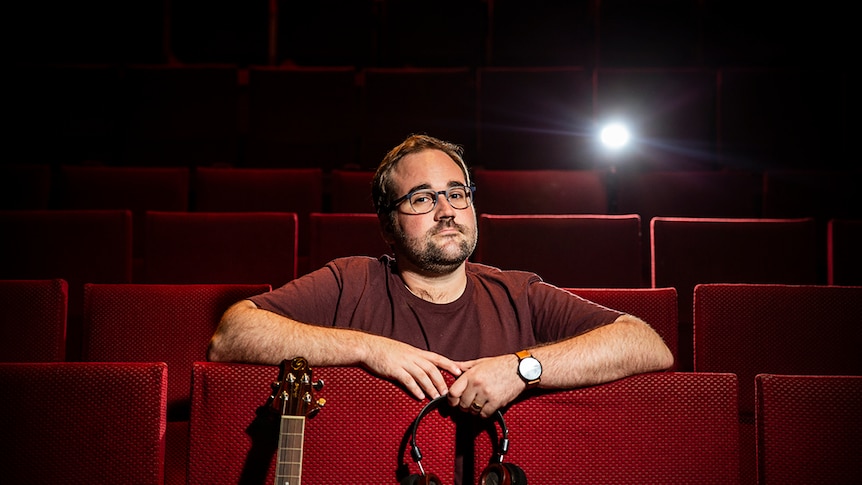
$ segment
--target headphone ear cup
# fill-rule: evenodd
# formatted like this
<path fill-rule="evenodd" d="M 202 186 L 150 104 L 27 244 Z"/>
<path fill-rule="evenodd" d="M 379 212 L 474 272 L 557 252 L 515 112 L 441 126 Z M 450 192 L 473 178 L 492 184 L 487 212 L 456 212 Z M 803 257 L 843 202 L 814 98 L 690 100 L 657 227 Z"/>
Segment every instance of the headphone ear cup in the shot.
<path fill-rule="evenodd" d="M 504 463 L 503 466 L 508 470 L 511 481 L 511 485 L 526 485 L 527 481 L 525 473 L 521 468 L 514 464 L 508 463 Z"/>
<path fill-rule="evenodd" d="M 496 464 L 496 463 L 487 466 L 481 473 L 479 483 L 481 485 L 512 485 L 509 471 L 505 468 L 503 464 Z"/>
<path fill-rule="evenodd" d="M 419 485 L 419 480 L 421 476 L 417 474 L 411 474 L 404 478 L 400 481 L 400 485 Z"/>

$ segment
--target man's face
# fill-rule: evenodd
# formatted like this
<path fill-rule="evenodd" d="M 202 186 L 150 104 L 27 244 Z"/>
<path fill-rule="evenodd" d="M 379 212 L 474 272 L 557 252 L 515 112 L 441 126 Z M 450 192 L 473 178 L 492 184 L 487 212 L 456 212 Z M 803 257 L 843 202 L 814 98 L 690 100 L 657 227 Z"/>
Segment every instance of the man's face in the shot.
<path fill-rule="evenodd" d="M 466 209 L 454 209 L 443 195 L 439 195 L 436 205 L 428 214 L 414 214 L 409 202 L 405 201 L 395 208 L 394 226 L 390 238 L 397 255 L 406 259 L 413 265 L 422 270 L 433 273 L 446 273 L 455 270 L 471 255 L 477 244 L 477 225 L 475 209 L 472 205 Z M 398 197 L 418 189 L 429 189 L 435 191 L 442 191 L 454 186 L 466 185 L 465 177 L 458 164 L 442 151 L 431 149 L 404 156 L 390 175 Z"/>

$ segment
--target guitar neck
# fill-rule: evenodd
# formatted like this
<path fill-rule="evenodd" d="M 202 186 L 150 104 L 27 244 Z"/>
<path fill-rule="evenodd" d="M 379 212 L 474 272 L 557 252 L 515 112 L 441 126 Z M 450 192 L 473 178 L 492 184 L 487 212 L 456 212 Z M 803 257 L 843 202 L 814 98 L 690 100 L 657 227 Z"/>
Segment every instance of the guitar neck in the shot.
<path fill-rule="evenodd" d="M 302 465 L 304 434 L 306 417 L 300 416 L 281 415 L 277 461 L 275 475 L 275 485 L 301 485 Z"/>

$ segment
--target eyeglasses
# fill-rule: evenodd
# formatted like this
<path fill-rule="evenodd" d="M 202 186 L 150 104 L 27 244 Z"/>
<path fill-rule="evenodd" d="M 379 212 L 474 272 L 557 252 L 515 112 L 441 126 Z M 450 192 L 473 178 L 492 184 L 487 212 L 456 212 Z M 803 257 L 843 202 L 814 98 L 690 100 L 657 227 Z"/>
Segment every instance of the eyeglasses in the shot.
<path fill-rule="evenodd" d="M 420 189 L 412 191 L 404 196 L 397 199 L 390 204 L 390 210 L 394 210 L 397 206 L 406 201 L 409 203 L 413 213 L 418 214 L 423 214 L 431 212 L 436 207 L 439 195 L 444 195 L 449 204 L 455 209 L 463 210 L 469 208 L 472 204 L 475 185 L 469 186 L 454 186 L 442 191 L 436 191 L 428 189 Z"/>

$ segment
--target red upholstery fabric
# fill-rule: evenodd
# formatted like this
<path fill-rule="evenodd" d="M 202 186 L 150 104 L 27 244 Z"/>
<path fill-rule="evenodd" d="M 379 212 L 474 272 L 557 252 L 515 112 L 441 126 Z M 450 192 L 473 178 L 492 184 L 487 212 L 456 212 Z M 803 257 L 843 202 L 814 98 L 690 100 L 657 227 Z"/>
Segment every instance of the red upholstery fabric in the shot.
<path fill-rule="evenodd" d="M 757 427 L 758 484 L 815 484 L 862 483 L 862 462 L 859 455 L 862 443 L 862 376 L 804 376 L 763 374 L 756 377 L 757 397 L 756 417 Z"/>
<path fill-rule="evenodd" d="M 820 273 L 821 261 L 826 258 L 820 250 L 822 238 L 813 219 L 740 219 L 655 217 L 651 222 L 651 278 L 653 287 L 676 287 L 679 297 L 679 322 L 680 356 L 687 359 L 681 363 L 680 370 L 691 370 L 691 363 L 686 357 L 692 355 L 688 347 L 692 341 L 692 298 L 695 285 L 702 283 L 764 283 L 787 284 L 823 284 Z"/>
<path fill-rule="evenodd" d="M 601 305 L 636 316 L 647 322 L 662 337 L 674 356 L 676 366 L 678 361 L 678 344 L 677 331 L 678 314 L 677 291 L 673 288 L 639 288 L 629 289 L 593 288 L 565 288 L 570 292 Z"/>
<path fill-rule="evenodd" d="M 476 194 L 476 209 L 481 214 L 498 214 L 502 215 L 523 214 L 608 214 L 608 204 L 607 173 L 597 170 L 498 170 L 476 169 L 473 173 L 473 180 L 477 187 Z"/>
<path fill-rule="evenodd" d="M 65 356 L 68 298 L 68 286 L 65 280 L 59 279 L 50 280 L 0 280 L 0 362 L 64 362 Z"/>
<path fill-rule="evenodd" d="M 236 301 L 271 290 L 269 285 L 148 285 L 138 284 L 116 285 L 90 285 L 85 286 L 84 339 L 83 359 L 93 361 L 162 361 L 167 363 L 170 374 L 167 398 L 169 424 L 167 428 L 165 470 L 167 484 L 185 484 L 188 458 L 188 437 L 192 366 L 193 362 L 206 360 L 207 345 L 224 311 Z"/>
<path fill-rule="evenodd" d="M 267 284 L 279 286 L 294 278 L 297 270 L 297 217 L 295 213 L 264 212 L 190 212 L 184 213 L 148 212 L 143 282 L 169 284 L 217 283 L 234 284 Z"/>
<path fill-rule="evenodd" d="M 703 284 L 696 287 L 694 292 L 695 370 L 699 372 L 731 372 L 738 375 L 741 383 L 740 398 L 740 412 L 751 414 L 754 409 L 753 378 L 760 373 L 823 375 L 862 375 L 862 354 L 857 350 L 862 344 L 862 326 L 858 324 L 862 309 L 862 287 L 723 284 Z"/>
<path fill-rule="evenodd" d="M 629 288 L 642 287 L 640 251 L 640 218 L 635 215 L 496 215 L 484 214 L 479 216 L 479 242 L 474 261 L 506 269 L 515 269 L 533 271 L 550 283 L 566 287 Z"/>
<path fill-rule="evenodd" d="M 331 260 L 338 257 L 351 256 L 368 256 L 377 258 L 384 254 L 392 254 L 391 250 L 382 237 L 379 219 L 375 213 L 330 214 L 316 213 L 311 215 L 311 251 L 309 261 L 309 270 L 316 270 Z"/>
<path fill-rule="evenodd" d="M 827 236 L 827 262 L 828 284 L 833 285 L 862 285 L 862 251 L 858 248 L 862 248 L 862 219 L 832 219 L 828 221 Z"/>
<path fill-rule="evenodd" d="M 314 396 L 328 401 L 318 415 L 307 421 L 304 440 L 303 483 L 399 483 L 399 465 L 404 473 L 419 473 L 409 454 L 409 428 L 424 404 L 413 399 L 395 385 L 376 378 L 357 368 L 313 368 L 314 379 L 323 379 L 326 385 Z M 272 391 L 270 385 L 278 377 L 276 366 L 256 366 L 239 364 L 195 363 L 191 423 L 189 485 L 210 485 L 244 483 L 272 483 L 278 420 L 261 410 Z M 422 465 L 446 483 L 453 483 L 454 432 L 452 422 L 433 411 L 420 424 L 417 442 L 423 455 Z"/>
<path fill-rule="evenodd" d="M 3 480 L 9 483 L 61 483 L 86 485 L 102 483 L 128 483 L 162 485 L 163 479 L 164 436 L 166 423 L 167 368 L 164 363 L 17 363 L 0 365 L 0 385 L 4 390 L 4 397 L 0 403 L 0 430 L 2 434 Z"/>
<path fill-rule="evenodd" d="M 585 167 L 594 157 L 587 156 L 593 140 L 583 134 L 593 129 L 592 124 L 583 114 L 592 111 L 592 70 L 578 67 L 482 67 L 477 70 L 477 85 L 479 118 L 478 133 L 480 141 L 478 161 L 482 166 L 497 170 L 521 170 L 529 172 L 538 166 L 569 171 L 574 167 Z M 526 184 L 519 188 L 519 194 L 533 196 Z M 502 9 L 511 12 L 515 2 L 509 2 Z M 560 13 L 574 15 L 567 4 Z M 507 206 L 517 206 L 517 200 L 509 198 Z M 604 213 L 605 211 L 579 210 L 580 213 Z M 578 16 L 565 18 L 570 22 L 577 22 Z M 521 40 L 534 39 L 533 35 L 523 35 Z M 488 209 L 488 213 L 514 213 L 509 211 L 499 212 Z M 528 15 L 537 15 L 536 9 L 531 9 Z M 570 194 L 575 197 L 579 190 L 573 189 Z M 543 24 L 556 21 L 544 19 Z M 572 63 L 563 63 L 567 66 L 577 65 Z"/>
<path fill-rule="evenodd" d="M 120 210 L 49 210 L 45 211 L 18 211 L 0 212 L 0 224 L 6 236 L 0 239 L 0 279 L 49 279 L 62 278 L 68 282 L 67 345 L 66 360 L 76 360 L 80 359 L 81 318 L 83 306 L 83 287 L 85 283 L 130 283 L 132 279 L 133 249 L 132 212 Z"/>
<path fill-rule="evenodd" d="M 371 196 L 371 187 L 374 175 L 374 171 L 342 170 L 333 170 L 330 174 L 329 192 L 330 196 L 330 213 L 374 213 L 374 208 Z"/>
<path fill-rule="evenodd" d="M 229 306 L 245 298 L 269 291 L 270 285 L 219 284 L 171 285 L 127 284 L 119 285 L 101 284 L 87 284 L 85 288 L 83 358 L 90 361 L 165 361 L 171 373 L 168 400 L 171 413 L 187 414 L 191 389 L 192 362 L 206 360 L 206 349 L 222 315 Z"/>
<path fill-rule="evenodd" d="M 858 321 L 862 306 L 862 287 L 707 284 L 694 287 L 694 370 L 700 372 L 731 372 L 738 375 L 741 385 L 739 394 L 740 426 L 742 449 L 742 474 L 744 483 L 753 483 L 755 479 L 754 400 L 754 376 L 759 373 L 804 374 L 841 374 L 862 375 L 862 361 L 858 349 L 862 342 L 862 333 Z"/>
<path fill-rule="evenodd" d="M 625 484 L 642 483 L 738 483 L 738 437 L 736 425 L 736 377 L 728 374 L 655 373 L 635 376 L 603 385 L 568 391 L 545 393 L 514 403 L 504 415 L 509 429 L 510 448 L 504 462 L 516 464 L 524 470 L 529 482 L 538 484 L 577 483 Z M 490 457 L 489 441 L 479 438 L 477 442 L 477 464 Z"/>
<path fill-rule="evenodd" d="M 313 212 L 321 212 L 323 207 L 323 176 L 321 168 L 295 169 L 273 169 L 196 167 L 194 175 L 195 193 L 193 207 L 195 211 L 204 212 L 288 212 L 297 214 L 299 242 L 298 251 L 299 255 L 308 255 L 309 214 Z"/>

